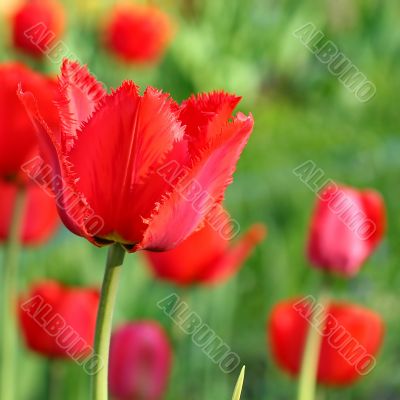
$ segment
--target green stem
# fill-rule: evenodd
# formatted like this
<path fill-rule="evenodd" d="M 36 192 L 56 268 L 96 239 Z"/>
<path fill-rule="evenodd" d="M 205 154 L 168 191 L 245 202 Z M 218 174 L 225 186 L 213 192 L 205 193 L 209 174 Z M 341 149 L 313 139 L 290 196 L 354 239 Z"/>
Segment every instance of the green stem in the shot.
<path fill-rule="evenodd" d="M 185 337 L 185 333 L 182 328 L 180 324 L 174 322 L 173 325 L 172 329 L 172 333 L 173 337 L 176 341 L 177 346 L 179 345 L 180 348 L 184 348 Z M 189 309 L 190 307 L 188 296 L 188 291 L 186 287 L 179 287 L 178 290 L 178 294 L 180 298 L 180 302 L 182 303 L 183 302 L 189 305 Z M 180 310 L 179 306 L 172 315 L 173 318 L 177 318 L 179 320 L 178 316 L 180 311 Z M 183 367 L 183 362 L 182 365 Z"/>
<path fill-rule="evenodd" d="M 321 324 L 325 317 L 329 303 L 328 295 L 322 294 L 317 305 L 319 305 L 313 313 L 311 317 L 312 322 L 309 327 L 304 350 L 299 380 L 299 386 L 297 400 L 314 400 L 316 395 L 317 375 L 320 352 L 322 340 L 322 336 L 320 332 L 323 328 Z"/>
<path fill-rule="evenodd" d="M 110 340 L 111 336 L 113 312 L 116 299 L 119 278 L 125 254 L 124 248 L 120 244 L 116 243 L 111 246 L 109 250 L 103 282 L 99 307 L 97 318 L 96 327 L 94 351 L 97 356 L 102 360 L 103 366 L 97 373 L 92 376 L 92 400 L 108 400 L 108 371 L 109 349 Z"/>
<path fill-rule="evenodd" d="M 60 393 L 62 393 L 63 369 L 63 365 L 57 359 L 48 359 L 47 364 L 47 400 L 55 400 L 60 398 Z"/>
<path fill-rule="evenodd" d="M 2 337 L 1 341 L 2 351 L 1 373 L 0 386 L 1 384 L 0 395 L 1 399 L 13 400 L 15 397 L 15 378 L 17 343 L 16 315 L 17 311 L 18 271 L 18 263 L 21 246 L 21 233 L 23 221 L 26 197 L 24 188 L 18 187 L 13 211 L 11 219 L 11 224 L 8 239 L 5 247 L 2 296 L 2 319 L 1 323 L 2 331 Z"/>
<path fill-rule="evenodd" d="M 320 387 L 318 391 L 317 396 L 318 400 L 326 400 L 327 398 L 327 393 L 325 389 Z"/>

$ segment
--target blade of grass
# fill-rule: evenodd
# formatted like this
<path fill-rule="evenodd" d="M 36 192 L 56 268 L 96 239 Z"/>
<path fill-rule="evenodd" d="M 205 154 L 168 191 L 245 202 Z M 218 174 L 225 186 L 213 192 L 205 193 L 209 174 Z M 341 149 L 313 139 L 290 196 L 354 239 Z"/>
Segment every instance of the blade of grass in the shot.
<path fill-rule="evenodd" d="M 232 398 L 232 400 L 240 400 L 242 389 L 244 381 L 245 371 L 245 366 L 243 366 L 236 384 Z"/>

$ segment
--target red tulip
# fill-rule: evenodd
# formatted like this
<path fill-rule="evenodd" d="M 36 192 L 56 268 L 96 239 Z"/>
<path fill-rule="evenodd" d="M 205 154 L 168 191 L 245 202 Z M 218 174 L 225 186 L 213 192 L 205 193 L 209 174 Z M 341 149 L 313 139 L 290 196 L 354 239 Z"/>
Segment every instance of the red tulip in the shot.
<path fill-rule="evenodd" d="M 53 104 L 56 85 L 52 80 L 32 71 L 23 65 L 15 63 L 7 63 L 5 64 L 0 64 L 0 179 L 15 179 L 17 176 L 22 177 L 21 167 L 23 163 L 27 161 L 34 155 L 37 145 L 37 140 L 34 129 L 30 120 L 23 106 L 17 96 L 17 88 L 19 83 L 22 83 L 23 87 L 36 93 L 38 103 L 44 112 L 49 124 L 54 128 L 57 127 L 56 110 Z"/>
<path fill-rule="evenodd" d="M 367 373 L 374 367 L 374 357 L 380 348 L 384 333 L 383 323 L 379 315 L 363 307 L 347 303 L 331 303 L 327 311 L 327 316 L 324 320 L 323 336 L 319 361 L 317 378 L 319 383 L 330 385 L 348 385 Z M 282 302 L 276 305 L 271 314 L 268 325 L 269 340 L 273 356 L 280 367 L 294 376 L 298 376 L 307 333 L 312 314 L 310 304 L 303 301 L 292 300 Z"/>
<path fill-rule="evenodd" d="M 140 249 L 167 250 L 176 246 L 193 232 L 216 208 L 222 201 L 226 187 L 231 181 L 236 164 L 253 128 L 253 117 L 240 114 L 232 116 L 233 109 L 239 101 L 238 97 L 219 92 L 192 97 L 179 106 L 168 95 L 150 87 L 140 97 L 137 87 L 131 82 L 125 82 L 119 89 L 108 95 L 97 81 L 80 64 L 64 61 L 59 86 L 61 97 L 58 108 L 62 129 L 60 138 L 47 126 L 40 114 L 32 93 L 19 93 L 37 129 L 44 161 L 52 170 L 52 188 L 56 195 L 60 215 L 67 227 L 76 234 L 84 237 L 99 246 L 116 242 L 122 243 L 131 253 Z"/>
<path fill-rule="evenodd" d="M 30 349 L 48 357 L 55 357 L 80 359 L 86 356 L 91 352 L 94 339 L 96 317 L 99 300 L 99 292 L 95 289 L 67 287 L 53 281 L 44 281 L 33 286 L 21 302 L 19 314 L 22 332 L 27 345 Z"/>
<path fill-rule="evenodd" d="M 109 367 L 109 389 L 111 394 L 117 400 L 158 400 L 162 398 L 165 392 L 171 368 L 171 363 L 172 353 L 168 339 L 163 329 L 158 323 L 149 321 L 143 321 L 144 322 L 130 323 L 122 326 L 113 333 L 111 341 Z"/>
<path fill-rule="evenodd" d="M 168 15 L 155 6 L 136 5 L 131 5 L 117 6 L 114 11 L 107 25 L 105 32 L 105 42 L 107 47 L 113 52 L 126 61 L 139 63 L 156 61 L 160 59 L 171 40 L 173 35 L 173 30 L 172 23 Z"/>
<path fill-rule="evenodd" d="M 385 225 L 385 208 L 383 200 L 378 192 L 371 190 L 361 191 L 348 187 L 334 185 L 325 188 L 319 196 L 312 221 L 308 246 L 308 256 L 311 262 L 317 267 L 348 276 L 354 276 L 382 239 Z"/>
<path fill-rule="evenodd" d="M 265 228 L 262 224 L 253 225 L 234 245 L 230 246 L 229 240 L 224 233 L 214 228 L 207 223 L 204 227 L 190 236 L 175 249 L 160 253 L 152 252 L 145 252 L 155 276 L 183 285 L 188 285 L 196 283 L 217 283 L 225 280 L 234 275 L 244 262 L 251 252 L 256 244 L 264 238 L 265 234 Z M 222 224 L 230 226 L 229 216 L 225 215 Z"/>
<path fill-rule="evenodd" d="M 26 0 L 20 7 L 15 14 L 12 22 L 14 46 L 19 49 L 35 57 L 41 57 L 48 52 L 61 36 L 64 30 L 65 20 L 64 11 L 62 6 L 57 0 Z"/>
<path fill-rule="evenodd" d="M 27 193 L 26 206 L 24 213 L 24 218 L 23 223 L 21 240 L 24 245 L 36 245 L 47 241 L 54 233 L 58 226 L 59 220 L 55 204 L 54 199 L 51 197 L 38 186 L 29 183 L 26 188 Z M 11 221 L 11 216 L 13 212 L 17 190 L 17 185 L 9 182 L 4 182 L 0 180 L 0 241 L 7 240 L 9 234 Z"/>

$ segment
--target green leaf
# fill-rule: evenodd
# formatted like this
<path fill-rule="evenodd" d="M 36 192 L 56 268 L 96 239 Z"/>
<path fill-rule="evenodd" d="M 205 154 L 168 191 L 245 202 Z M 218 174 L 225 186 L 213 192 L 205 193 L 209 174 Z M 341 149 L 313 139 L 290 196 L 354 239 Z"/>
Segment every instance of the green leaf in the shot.
<path fill-rule="evenodd" d="M 240 398 L 244 381 L 245 371 L 245 366 L 243 366 L 236 384 L 232 398 L 232 400 L 240 400 Z"/>

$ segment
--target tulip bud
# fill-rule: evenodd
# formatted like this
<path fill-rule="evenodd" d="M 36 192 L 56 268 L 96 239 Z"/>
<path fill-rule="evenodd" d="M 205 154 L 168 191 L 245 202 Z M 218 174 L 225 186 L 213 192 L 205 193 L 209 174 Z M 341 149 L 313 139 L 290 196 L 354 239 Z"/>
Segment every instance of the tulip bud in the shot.
<path fill-rule="evenodd" d="M 33 184 L 28 184 L 26 190 L 27 197 L 24 211 L 22 233 L 21 241 L 25 245 L 38 245 L 50 239 L 55 232 L 59 224 L 59 219 L 54 199 L 47 194 L 42 188 Z M 0 180 L 0 241 L 7 241 L 10 231 L 11 220 L 17 193 L 17 185 L 11 182 L 4 182 Z"/>
<path fill-rule="evenodd" d="M 53 103 L 57 92 L 57 88 L 55 80 L 49 78 L 32 70 L 20 63 L 0 63 L 0 109 L 3 110 L 0 114 L 0 179 L 12 181 L 21 181 L 26 180 L 24 165 L 38 156 L 38 142 L 34 127 L 23 105 L 17 97 L 17 89 L 19 84 L 26 90 L 32 90 L 37 92 L 37 100 L 39 105 L 43 108 L 48 124 L 59 131 L 59 124 L 57 116 L 57 109 Z"/>
<path fill-rule="evenodd" d="M 376 366 L 375 356 L 380 349 L 384 333 L 384 326 L 380 316 L 371 310 L 349 303 L 330 303 L 320 327 L 315 328 L 323 335 L 319 360 L 317 378 L 318 382 L 327 385 L 348 385 L 370 372 Z M 321 311 L 318 305 L 303 299 L 279 302 L 273 309 L 267 326 L 269 342 L 273 356 L 279 366 L 284 370 L 297 377 L 299 375 L 306 338 L 312 319 L 313 314 Z"/>
<path fill-rule="evenodd" d="M 348 187 L 334 185 L 326 188 L 319 194 L 311 224 L 308 246 L 308 256 L 312 264 L 319 268 L 325 269 L 349 277 L 354 276 L 382 239 L 385 226 L 385 208 L 383 199 L 378 192 L 371 190 L 361 191 Z"/>
<path fill-rule="evenodd" d="M 12 22 L 14 46 L 24 52 L 36 57 L 42 57 L 60 37 L 64 31 L 65 19 L 63 7 L 57 0 L 32 0 L 24 2 L 16 12 Z"/>
<path fill-rule="evenodd" d="M 137 5 L 125 6 L 118 6 L 114 11 L 107 25 L 105 33 L 105 43 L 108 48 L 117 55 L 126 61 L 139 63 L 148 62 L 154 62 L 160 59 L 171 40 L 173 35 L 173 30 L 172 23 L 168 15 L 155 6 L 149 6 Z"/>
<path fill-rule="evenodd" d="M 109 375 L 109 389 L 112 396 L 119 400 L 158 400 L 162 398 L 165 393 L 171 368 L 171 349 L 166 334 L 163 329 L 158 323 L 150 321 L 141 321 L 143 322 L 130 323 L 120 327 L 112 335 L 110 350 Z"/>
<path fill-rule="evenodd" d="M 91 353 L 94 339 L 96 318 L 99 301 L 99 293 L 96 289 L 66 287 L 54 281 L 45 281 L 33 285 L 20 303 L 19 313 L 21 329 L 27 345 L 30 349 L 48 357 L 69 358 L 79 362 Z"/>

